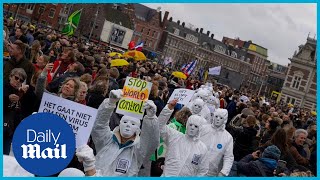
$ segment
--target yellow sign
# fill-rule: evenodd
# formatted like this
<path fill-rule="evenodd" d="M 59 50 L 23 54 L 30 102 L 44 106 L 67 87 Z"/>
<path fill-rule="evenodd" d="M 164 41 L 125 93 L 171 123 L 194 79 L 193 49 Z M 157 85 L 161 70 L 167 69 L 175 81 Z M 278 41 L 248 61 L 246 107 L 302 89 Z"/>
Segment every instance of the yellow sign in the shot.
<path fill-rule="evenodd" d="M 280 100 L 281 98 L 281 93 L 276 91 L 272 91 L 271 98 L 272 100 L 276 100 L 277 104 Z"/>
<path fill-rule="evenodd" d="M 120 99 L 116 112 L 117 113 L 121 114 L 126 115 L 140 119 L 142 119 L 144 113 L 143 108 L 144 102 L 148 99 L 152 85 L 152 83 L 139 79 L 131 77 L 127 77 L 126 80 L 125 84 L 123 88 L 123 98 Z"/>

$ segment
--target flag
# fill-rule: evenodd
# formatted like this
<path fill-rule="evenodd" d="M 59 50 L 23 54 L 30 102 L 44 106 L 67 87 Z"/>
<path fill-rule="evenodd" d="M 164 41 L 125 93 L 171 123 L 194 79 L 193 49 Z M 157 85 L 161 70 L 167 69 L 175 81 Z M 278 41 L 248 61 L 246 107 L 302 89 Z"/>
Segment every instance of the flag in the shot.
<path fill-rule="evenodd" d="M 190 76 L 194 70 L 196 66 L 197 62 L 197 60 L 195 60 L 191 62 L 183 69 L 183 73 L 187 75 L 188 76 Z"/>
<path fill-rule="evenodd" d="M 62 33 L 63 35 L 67 35 L 69 36 L 73 35 L 75 31 L 78 26 L 80 21 L 80 18 L 82 10 L 81 8 L 80 10 L 78 10 L 74 12 L 69 16 L 68 21 L 66 24 L 67 25 L 63 28 Z"/>
<path fill-rule="evenodd" d="M 208 71 L 205 71 L 204 76 L 204 81 L 206 81 L 208 76 Z"/>
<path fill-rule="evenodd" d="M 209 73 L 207 74 L 214 75 L 220 75 L 221 70 L 221 66 L 216 66 L 218 67 L 209 68 Z"/>
<path fill-rule="evenodd" d="M 181 68 L 181 71 L 184 72 L 187 65 L 188 64 L 183 64 Z"/>
<path fill-rule="evenodd" d="M 203 78 L 204 69 L 205 68 L 201 67 L 198 73 L 199 79 L 201 82 Z"/>
<path fill-rule="evenodd" d="M 164 61 L 164 65 L 166 66 L 174 61 L 172 59 L 171 57 L 166 57 Z"/>
<path fill-rule="evenodd" d="M 141 42 L 136 46 L 135 45 L 135 49 L 138 51 L 142 51 L 142 49 L 144 44 L 145 43 Z"/>

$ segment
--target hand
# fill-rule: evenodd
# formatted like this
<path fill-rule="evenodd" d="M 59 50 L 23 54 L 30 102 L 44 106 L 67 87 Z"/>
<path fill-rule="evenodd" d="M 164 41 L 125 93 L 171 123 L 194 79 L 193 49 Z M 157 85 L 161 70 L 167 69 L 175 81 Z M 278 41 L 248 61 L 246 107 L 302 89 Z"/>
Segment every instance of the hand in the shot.
<path fill-rule="evenodd" d="M 119 90 L 111 90 L 109 96 L 110 99 L 109 100 L 110 104 L 114 105 L 115 104 L 120 100 L 123 95 L 123 93 L 121 89 L 117 89 Z"/>
<path fill-rule="evenodd" d="M 22 85 L 21 90 L 25 93 L 28 91 L 29 87 L 29 85 Z"/>
<path fill-rule="evenodd" d="M 178 99 L 173 99 L 175 100 L 170 101 L 168 105 L 168 108 L 171 110 L 173 110 L 176 105 L 178 101 Z"/>
<path fill-rule="evenodd" d="M 83 162 L 84 170 L 85 171 L 89 171 L 95 169 L 95 156 L 94 156 L 92 148 L 90 148 L 87 144 L 76 149 L 76 155 L 79 161 L 79 162 Z"/>
<path fill-rule="evenodd" d="M 20 98 L 20 97 L 15 94 L 10 94 L 9 96 L 9 100 L 12 102 L 18 102 Z"/>
<path fill-rule="evenodd" d="M 144 111 L 145 109 L 148 117 L 152 117 L 156 115 L 157 108 L 153 101 L 149 100 L 147 101 L 146 101 L 143 107 Z"/>
<path fill-rule="evenodd" d="M 46 72 L 51 72 L 54 66 L 54 64 L 53 63 L 49 63 L 45 66 L 44 70 L 48 71 Z"/>
<path fill-rule="evenodd" d="M 259 158 L 260 150 L 253 152 L 252 155 L 254 159 L 258 159 Z"/>

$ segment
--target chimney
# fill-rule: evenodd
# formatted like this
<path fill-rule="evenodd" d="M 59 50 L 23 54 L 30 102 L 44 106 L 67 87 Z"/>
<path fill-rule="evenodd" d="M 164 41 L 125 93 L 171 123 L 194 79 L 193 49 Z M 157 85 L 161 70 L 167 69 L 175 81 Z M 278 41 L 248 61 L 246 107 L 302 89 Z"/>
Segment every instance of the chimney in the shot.
<path fill-rule="evenodd" d="M 169 22 L 173 22 L 171 21 L 173 20 L 171 16 L 169 19 Z"/>
<path fill-rule="evenodd" d="M 207 31 L 207 36 L 211 35 L 210 34 L 210 31 Z"/>
<path fill-rule="evenodd" d="M 169 12 L 167 11 L 166 10 L 162 21 L 162 27 L 165 27 L 167 23 L 168 19 Z M 160 15 L 160 20 L 161 18 L 161 14 Z M 161 11 L 159 12 L 161 13 Z M 169 19 L 169 21 L 170 21 L 170 20 Z"/>
<path fill-rule="evenodd" d="M 180 20 L 179 21 L 178 19 L 177 24 L 180 25 Z"/>
<path fill-rule="evenodd" d="M 199 29 L 200 28 L 196 28 L 196 32 L 198 33 Z"/>
<path fill-rule="evenodd" d="M 214 34 L 211 34 L 211 39 L 214 39 Z"/>
<path fill-rule="evenodd" d="M 200 33 L 203 33 L 203 28 L 200 28 Z"/>
<path fill-rule="evenodd" d="M 185 27 L 185 22 L 183 22 L 182 25 L 182 27 Z"/>

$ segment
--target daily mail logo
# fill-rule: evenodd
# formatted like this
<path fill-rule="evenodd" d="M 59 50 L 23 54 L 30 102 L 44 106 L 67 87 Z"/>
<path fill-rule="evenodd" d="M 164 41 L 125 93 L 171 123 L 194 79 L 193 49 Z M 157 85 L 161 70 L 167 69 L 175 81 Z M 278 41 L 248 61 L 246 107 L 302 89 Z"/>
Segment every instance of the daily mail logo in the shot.
<path fill-rule="evenodd" d="M 23 153 L 22 157 L 25 159 L 29 158 L 33 159 L 35 158 L 39 159 L 41 158 L 45 159 L 48 158 L 52 159 L 54 158 L 58 159 L 61 158 L 66 159 L 67 157 L 66 152 L 67 154 L 66 148 L 66 144 L 61 145 L 57 143 L 59 139 L 61 132 L 56 135 L 53 134 L 50 129 L 45 132 L 36 132 L 36 131 L 32 129 L 28 129 L 27 132 L 27 142 L 30 143 L 38 142 L 40 144 L 30 144 L 26 145 L 26 144 L 21 145 L 22 149 L 23 149 Z M 42 150 L 41 149 L 40 143 L 48 142 L 50 143 L 53 141 L 55 147 L 54 149 L 50 148 L 49 147 Z"/>
<path fill-rule="evenodd" d="M 75 152 L 75 136 L 72 129 L 66 121 L 58 116 L 50 113 L 38 113 L 28 117 L 22 121 L 16 129 L 13 138 L 12 146 L 14 155 L 20 165 L 26 170 L 35 175 L 42 176 L 48 176 L 59 173 L 69 164 L 73 157 Z"/>

